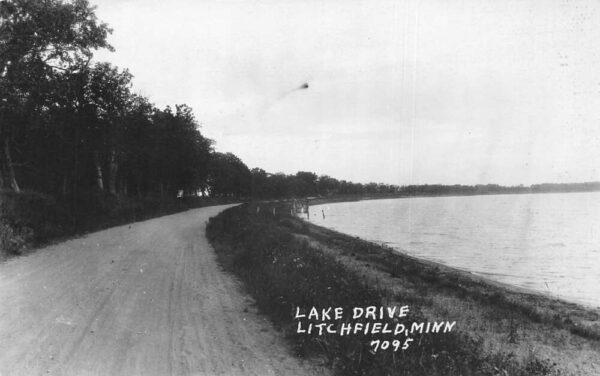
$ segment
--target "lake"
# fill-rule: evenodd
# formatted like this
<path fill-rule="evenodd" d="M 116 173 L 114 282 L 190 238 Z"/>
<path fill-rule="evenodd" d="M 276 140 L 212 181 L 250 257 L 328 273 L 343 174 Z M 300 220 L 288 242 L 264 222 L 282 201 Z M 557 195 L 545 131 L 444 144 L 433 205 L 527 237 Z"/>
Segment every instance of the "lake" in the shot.
<path fill-rule="evenodd" d="M 378 243 L 382 243 L 407 254 L 472 272 L 493 280 L 541 292 L 548 295 L 594 307 L 600 307 L 600 192 L 579 193 L 498 195 L 449 197 L 422 197 L 361 201 L 310 206 L 310 222 Z"/>

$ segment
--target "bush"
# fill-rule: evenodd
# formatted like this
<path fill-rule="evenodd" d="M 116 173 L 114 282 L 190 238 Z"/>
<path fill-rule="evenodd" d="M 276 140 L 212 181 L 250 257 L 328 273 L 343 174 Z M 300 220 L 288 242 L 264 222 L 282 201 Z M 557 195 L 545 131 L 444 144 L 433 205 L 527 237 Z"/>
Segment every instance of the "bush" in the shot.
<path fill-rule="evenodd" d="M 26 227 L 19 231 L 5 223 L 0 223 L 0 259 L 4 258 L 10 255 L 20 254 L 27 245 L 32 242 L 33 235 L 33 231 Z"/>
<path fill-rule="evenodd" d="M 65 201 L 58 201 L 51 196 L 36 192 L 28 191 L 19 192 L 7 191 L 0 191 L 0 258 L 22 253 L 23 250 L 34 245 L 38 245 L 63 236 L 86 232 L 169 214 L 185 210 L 191 207 L 198 207 L 221 202 L 215 199 L 199 197 L 192 197 L 183 199 L 167 198 L 162 198 L 158 196 L 138 197 L 118 196 L 91 190 L 81 192 Z"/>
<path fill-rule="evenodd" d="M 0 246 L 6 253 L 19 253 L 22 248 L 32 243 L 45 241 L 51 238 L 62 235 L 65 231 L 65 227 L 68 222 L 68 218 L 64 209 L 50 196 L 39 193 L 27 191 L 18 193 L 9 191 L 0 191 Z"/>

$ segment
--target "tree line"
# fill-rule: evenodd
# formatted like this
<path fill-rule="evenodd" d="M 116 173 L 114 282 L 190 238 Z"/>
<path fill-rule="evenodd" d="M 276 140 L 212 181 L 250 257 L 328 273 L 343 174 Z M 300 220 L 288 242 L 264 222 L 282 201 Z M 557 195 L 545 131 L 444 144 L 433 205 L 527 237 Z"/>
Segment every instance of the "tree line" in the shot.
<path fill-rule="evenodd" d="M 300 171 L 295 174 L 269 173 L 259 168 L 248 169 L 243 163 L 232 154 L 228 154 L 224 157 L 231 162 L 224 163 L 220 170 L 229 178 L 221 180 L 224 184 L 213 190 L 213 194 L 224 196 L 233 195 L 255 199 L 275 199 L 295 197 L 369 196 L 407 197 L 414 196 L 466 195 L 506 194 L 529 193 L 574 192 L 600 191 L 600 182 L 574 183 L 554 183 L 536 184 L 529 186 L 520 185 L 514 186 L 504 186 L 496 184 L 462 185 L 425 184 L 419 185 L 397 185 L 371 182 L 366 184 L 337 179 L 327 175 L 318 175 L 312 172 Z"/>
<path fill-rule="evenodd" d="M 126 69 L 120 69 L 106 62 L 93 62 L 93 51 L 102 48 L 113 50 L 106 40 L 112 29 L 96 18 L 93 7 L 85 0 L 1 0 L 0 5 L 0 188 L 17 192 L 24 189 L 47 193 L 65 200 L 106 195 L 145 197 L 171 197 L 201 195 L 250 199 L 342 195 L 422 195 L 538 192 L 564 189 L 556 186 L 506 187 L 495 185 L 419 185 L 401 186 L 375 183 L 361 184 L 303 171 L 290 175 L 279 173 L 271 174 L 259 168 L 249 169 L 235 154 L 215 152 L 213 141 L 203 136 L 191 108 L 183 104 L 159 109 L 147 98 L 132 91 L 132 74 Z M 587 190 L 600 188 L 588 185 L 569 188 Z"/>
<path fill-rule="evenodd" d="M 191 109 L 185 105 L 162 109 L 155 107 L 147 98 L 132 92 L 132 74 L 104 62 L 92 63 L 93 51 L 99 48 L 111 48 L 106 39 L 111 30 L 96 19 L 93 9 L 86 0 L 65 1 L 53 0 L 6 0 L 0 2 L 0 142 L 0 188 L 18 191 L 24 188 L 64 197 L 85 195 L 94 192 L 142 196 L 150 194 L 173 196 L 180 192 L 206 190 L 213 142 L 201 134 Z"/>

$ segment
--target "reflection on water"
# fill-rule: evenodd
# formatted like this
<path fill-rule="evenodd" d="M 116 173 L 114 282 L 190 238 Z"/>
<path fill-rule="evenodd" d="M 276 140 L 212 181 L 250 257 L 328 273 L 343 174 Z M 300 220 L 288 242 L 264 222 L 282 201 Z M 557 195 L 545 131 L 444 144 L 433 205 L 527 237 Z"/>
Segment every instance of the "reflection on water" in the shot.
<path fill-rule="evenodd" d="M 600 192 L 584 193 L 450 197 L 427 197 L 365 201 L 319 205 L 310 208 L 311 222 L 349 234 L 388 245 L 408 254 L 474 272 L 495 280 L 538 291 L 557 297 L 594 306 L 600 306 Z"/>

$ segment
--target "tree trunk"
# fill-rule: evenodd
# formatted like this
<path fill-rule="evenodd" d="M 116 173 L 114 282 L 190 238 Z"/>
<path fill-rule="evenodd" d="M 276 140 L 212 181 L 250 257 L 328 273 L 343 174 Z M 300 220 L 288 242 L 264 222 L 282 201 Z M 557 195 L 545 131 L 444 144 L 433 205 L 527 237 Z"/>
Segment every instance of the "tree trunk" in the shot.
<path fill-rule="evenodd" d="M 68 190 L 68 175 L 66 172 L 63 176 L 62 192 L 62 196 L 65 197 L 67 196 Z"/>
<path fill-rule="evenodd" d="M 117 194 L 117 173 L 118 171 L 117 154 L 114 150 L 110 152 L 109 165 L 109 192 L 112 194 Z"/>
<path fill-rule="evenodd" d="M 103 175 L 101 166 L 100 162 L 99 153 L 95 151 L 94 156 L 94 160 L 96 171 L 96 178 L 97 186 L 100 191 L 104 191 Z"/>
<path fill-rule="evenodd" d="M 20 192 L 20 189 L 16 179 L 14 168 L 10 151 L 9 139 L 6 137 L 4 147 L 5 159 L 8 176 L 9 184 L 13 191 Z"/>
<path fill-rule="evenodd" d="M 0 159 L 0 189 L 5 189 L 5 174 L 3 166 L 2 159 Z M 1 152 L 0 154 L 1 156 Z"/>

